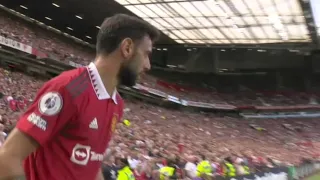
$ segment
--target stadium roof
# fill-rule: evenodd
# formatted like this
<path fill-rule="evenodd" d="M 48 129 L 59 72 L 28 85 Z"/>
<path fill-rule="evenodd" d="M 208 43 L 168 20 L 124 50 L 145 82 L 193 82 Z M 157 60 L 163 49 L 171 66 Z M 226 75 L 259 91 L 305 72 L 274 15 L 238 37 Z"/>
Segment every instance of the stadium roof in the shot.
<path fill-rule="evenodd" d="M 234 45 L 273 44 L 311 44 L 316 42 L 316 32 L 309 2 L 308 0 L 92 0 L 88 1 L 68 0 L 56 0 L 52 1 L 44 0 L 2 0 L 1 2 L 4 6 L 44 23 L 61 31 L 93 44 L 99 27 L 104 18 L 117 13 L 124 13 L 138 16 L 155 26 L 164 33 L 158 44 L 171 44 L 200 45 Z"/>
<path fill-rule="evenodd" d="M 311 41 L 302 9 L 298 0 L 203 0 L 193 1 L 171 0 L 115 0 L 135 14 L 141 17 L 155 26 L 177 42 L 180 43 L 203 44 L 256 44 L 286 42 L 309 42 Z"/>

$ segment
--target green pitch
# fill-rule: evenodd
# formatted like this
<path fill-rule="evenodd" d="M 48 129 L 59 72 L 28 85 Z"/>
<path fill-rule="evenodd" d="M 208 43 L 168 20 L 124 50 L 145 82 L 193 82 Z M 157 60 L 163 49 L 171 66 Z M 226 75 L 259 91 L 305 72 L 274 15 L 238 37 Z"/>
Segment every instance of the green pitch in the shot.
<path fill-rule="evenodd" d="M 310 177 L 306 178 L 306 180 L 320 180 L 320 173 L 318 173 Z"/>

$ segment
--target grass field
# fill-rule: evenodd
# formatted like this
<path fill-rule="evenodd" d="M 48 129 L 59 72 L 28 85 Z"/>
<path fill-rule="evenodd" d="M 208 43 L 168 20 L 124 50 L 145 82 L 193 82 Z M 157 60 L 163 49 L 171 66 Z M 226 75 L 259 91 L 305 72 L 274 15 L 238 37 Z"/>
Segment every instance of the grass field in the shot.
<path fill-rule="evenodd" d="M 320 180 L 320 173 L 316 173 L 318 174 L 314 174 L 313 176 L 306 178 L 306 180 Z"/>

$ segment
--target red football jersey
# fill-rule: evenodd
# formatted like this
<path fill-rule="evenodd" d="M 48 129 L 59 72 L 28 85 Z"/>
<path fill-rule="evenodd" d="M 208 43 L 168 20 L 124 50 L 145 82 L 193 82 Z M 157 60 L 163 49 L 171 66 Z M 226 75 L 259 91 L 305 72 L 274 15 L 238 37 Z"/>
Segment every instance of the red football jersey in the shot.
<path fill-rule="evenodd" d="M 35 152 L 28 156 L 24 163 L 25 174 L 28 180 L 94 180 L 102 163 L 104 153 L 110 140 L 116 124 L 122 116 L 123 112 L 123 100 L 116 91 L 110 96 L 107 92 L 103 84 L 100 76 L 94 64 L 92 62 L 89 66 L 65 72 L 49 81 L 40 89 L 33 103 L 20 119 L 17 125 L 18 129 L 35 139 L 41 145 Z"/>

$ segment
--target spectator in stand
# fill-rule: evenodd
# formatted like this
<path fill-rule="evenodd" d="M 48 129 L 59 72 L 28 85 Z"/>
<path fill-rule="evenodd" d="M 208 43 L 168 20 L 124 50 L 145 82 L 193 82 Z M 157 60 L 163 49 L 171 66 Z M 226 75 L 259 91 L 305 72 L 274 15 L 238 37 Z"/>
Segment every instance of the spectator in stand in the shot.
<path fill-rule="evenodd" d="M 215 177 L 216 176 L 222 176 L 223 174 L 223 169 L 221 163 L 222 163 L 220 159 L 216 157 L 214 157 L 211 164 L 212 166 L 213 172 Z"/>
<path fill-rule="evenodd" d="M 231 157 L 226 157 L 224 161 L 223 167 L 224 171 L 224 176 L 227 177 L 232 178 L 230 177 L 235 177 L 237 174 L 237 172 Z"/>
<path fill-rule="evenodd" d="M 147 175 L 146 170 L 145 171 L 140 163 L 134 170 L 133 172 L 134 172 L 135 179 L 138 180 L 147 180 L 149 179 Z"/>
<path fill-rule="evenodd" d="M 189 179 L 193 179 L 197 177 L 196 175 L 197 171 L 197 161 L 198 161 L 196 157 L 194 156 L 190 156 L 186 158 L 188 158 L 188 161 L 185 166 L 186 175 Z"/>
<path fill-rule="evenodd" d="M 200 157 L 200 161 L 198 165 L 197 166 L 197 174 L 196 172 L 197 177 L 202 177 L 211 176 L 213 175 L 213 171 L 211 163 L 208 161 L 205 155 L 201 154 Z"/>

